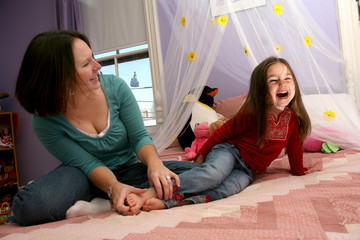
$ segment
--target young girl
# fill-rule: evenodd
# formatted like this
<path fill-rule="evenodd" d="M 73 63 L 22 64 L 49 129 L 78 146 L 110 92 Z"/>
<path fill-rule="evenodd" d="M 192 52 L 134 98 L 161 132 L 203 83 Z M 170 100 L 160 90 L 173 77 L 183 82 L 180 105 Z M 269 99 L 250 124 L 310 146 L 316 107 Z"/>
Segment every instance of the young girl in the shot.
<path fill-rule="evenodd" d="M 307 169 L 303 167 L 303 159 L 302 142 L 310 132 L 311 128 L 310 120 L 302 101 L 301 96 L 296 78 L 287 61 L 281 58 L 269 57 L 259 64 L 252 73 L 249 93 L 246 101 L 235 116 L 212 134 L 201 149 L 196 161 L 201 165 L 179 175 L 181 187 L 177 188 L 174 183 L 174 197 L 170 200 L 163 200 L 157 199 L 155 190 L 151 187 L 146 193 L 139 195 L 131 194 L 127 197 L 127 201 L 133 212 L 137 212 L 141 208 L 146 211 L 165 208 L 192 203 L 197 203 L 224 198 L 240 192 L 251 183 L 255 172 L 265 172 L 267 168 L 279 155 L 282 150 L 286 147 L 291 169 L 291 173 L 295 175 L 302 175 L 306 173 Z M 200 195 L 187 197 L 188 193 L 200 193 Z"/>

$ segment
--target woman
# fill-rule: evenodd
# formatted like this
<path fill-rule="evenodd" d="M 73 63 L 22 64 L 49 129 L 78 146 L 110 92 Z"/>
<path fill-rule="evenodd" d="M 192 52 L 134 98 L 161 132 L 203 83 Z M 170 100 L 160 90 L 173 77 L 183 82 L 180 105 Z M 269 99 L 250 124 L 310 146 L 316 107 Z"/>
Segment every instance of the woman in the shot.
<path fill-rule="evenodd" d="M 15 93 L 20 103 L 29 113 L 33 114 L 32 127 L 38 138 L 51 154 L 64 164 L 20 190 L 13 200 L 13 220 L 22 225 L 31 225 L 64 219 L 67 209 L 79 200 L 89 201 L 96 197 L 110 198 L 114 209 L 124 215 L 134 214 L 125 203 L 126 197 L 131 193 L 140 194 L 146 191 L 137 187 L 150 185 L 155 187 L 159 198 L 169 199 L 173 194 L 171 179 L 180 184 L 179 178 L 173 171 L 180 173 L 196 165 L 188 162 L 162 162 L 144 125 L 138 105 L 130 89 L 122 79 L 112 75 L 98 75 L 101 65 L 95 61 L 88 39 L 82 34 L 72 31 L 55 31 L 38 34 L 30 43 L 26 51 L 18 76 Z"/>

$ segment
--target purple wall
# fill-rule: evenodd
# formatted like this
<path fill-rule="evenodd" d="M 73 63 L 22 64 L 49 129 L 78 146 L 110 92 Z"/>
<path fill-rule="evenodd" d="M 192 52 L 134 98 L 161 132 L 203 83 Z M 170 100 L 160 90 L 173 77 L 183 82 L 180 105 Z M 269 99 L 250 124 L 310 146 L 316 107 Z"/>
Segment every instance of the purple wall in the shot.
<path fill-rule="evenodd" d="M 17 101 L 14 96 L 14 92 L 17 75 L 22 59 L 24 53 L 28 44 L 35 35 L 44 31 L 53 30 L 55 25 L 54 18 L 54 0 L 33 0 L 29 1 L 19 0 L 0 0 L 0 29 L 1 33 L 0 44 L 0 92 L 10 92 L 10 97 L 2 100 L 1 105 L 3 111 L 19 112 L 20 119 L 19 132 L 15 137 L 16 141 L 16 147 L 20 184 L 24 184 L 30 180 L 45 174 L 59 164 L 59 161 L 52 157 L 41 144 L 37 139 L 31 128 L 31 115 L 24 111 Z"/>
<path fill-rule="evenodd" d="M 20 122 L 19 133 L 16 137 L 16 144 L 20 184 L 24 184 L 28 181 L 46 173 L 61 163 L 51 156 L 38 141 L 31 128 L 31 116 L 23 110 L 16 100 L 13 95 L 18 71 L 26 48 L 30 40 L 37 34 L 44 31 L 53 30 L 55 25 L 54 20 L 54 9 L 53 5 L 56 0 L 33 0 L 29 1 L 21 0 L 0 0 L 0 29 L 1 33 L 0 44 L 0 92 L 10 92 L 12 96 L 1 101 L 3 111 L 19 112 L 20 116 Z M 335 1 L 321 0 L 317 1 L 309 0 L 303 0 L 305 4 L 318 23 L 335 43 L 339 45 L 335 6 Z M 166 19 L 164 13 L 169 11 L 175 13 L 177 1 L 161 0 L 157 0 L 161 39 L 163 57 L 165 55 L 170 35 L 171 29 L 174 19 Z M 225 73 L 217 69 L 213 69 L 210 76 L 208 84 L 213 87 L 219 87 L 220 90 L 216 97 L 218 99 L 240 95 L 239 90 L 234 90 L 233 85 L 239 83 L 234 80 L 232 84 L 223 85 L 219 86 L 219 80 L 227 77 Z M 222 47 L 226 47 L 225 42 Z M 244 87 L 245 92 L 248 87 Z M 240 85 L 237 89 L 241 89 Z"/>

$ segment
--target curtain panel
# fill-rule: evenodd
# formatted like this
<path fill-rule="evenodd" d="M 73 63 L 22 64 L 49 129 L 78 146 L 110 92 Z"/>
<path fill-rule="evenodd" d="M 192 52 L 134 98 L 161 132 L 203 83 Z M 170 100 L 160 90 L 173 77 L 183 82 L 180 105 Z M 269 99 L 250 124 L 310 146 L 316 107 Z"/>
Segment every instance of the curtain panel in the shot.
<path fill-rule="evenodd" d="M 75 30 L 81 32 L 83 32 L 83 28 L 80 8 L 80 4 L 79 0 L 55 0 L 54 5 L 55 11 L 55 29 L 60 30 Z"/>

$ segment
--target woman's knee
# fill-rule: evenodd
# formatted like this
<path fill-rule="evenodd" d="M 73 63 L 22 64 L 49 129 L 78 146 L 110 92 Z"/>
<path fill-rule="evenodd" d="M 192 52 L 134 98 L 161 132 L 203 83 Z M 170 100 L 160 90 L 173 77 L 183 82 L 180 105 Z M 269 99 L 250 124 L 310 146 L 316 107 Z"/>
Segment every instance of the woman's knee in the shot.
<path fill-rule="evenodd" d="M 21 225 L 31 225 L 60 220 L 64 219 L 67 209 L 78 200 L 91 200 L 92 197 L 91 192 L 94 190 L 86 176 L 82 174 L 79 174 L 79 170 L 69 167 L 61 167 L 46 175 L 21 188 L 14 198 L 12 210 L 15 221 Z"/>
<path fill-rule="evenodd" d="M 30 193 L 24 186 L 14 197 L 13 202 L 12 213 L 15 219 L 18 224 L 27 226 L 37 224 L 59 220 L 63 219 L 65 215 L 65 210 L 61 211 L 61 206 L 63 203 L 59 202 L 55 197 L 51 199 L 48 192 L 44 192 L 40 191 L 35 194 Z"/>

